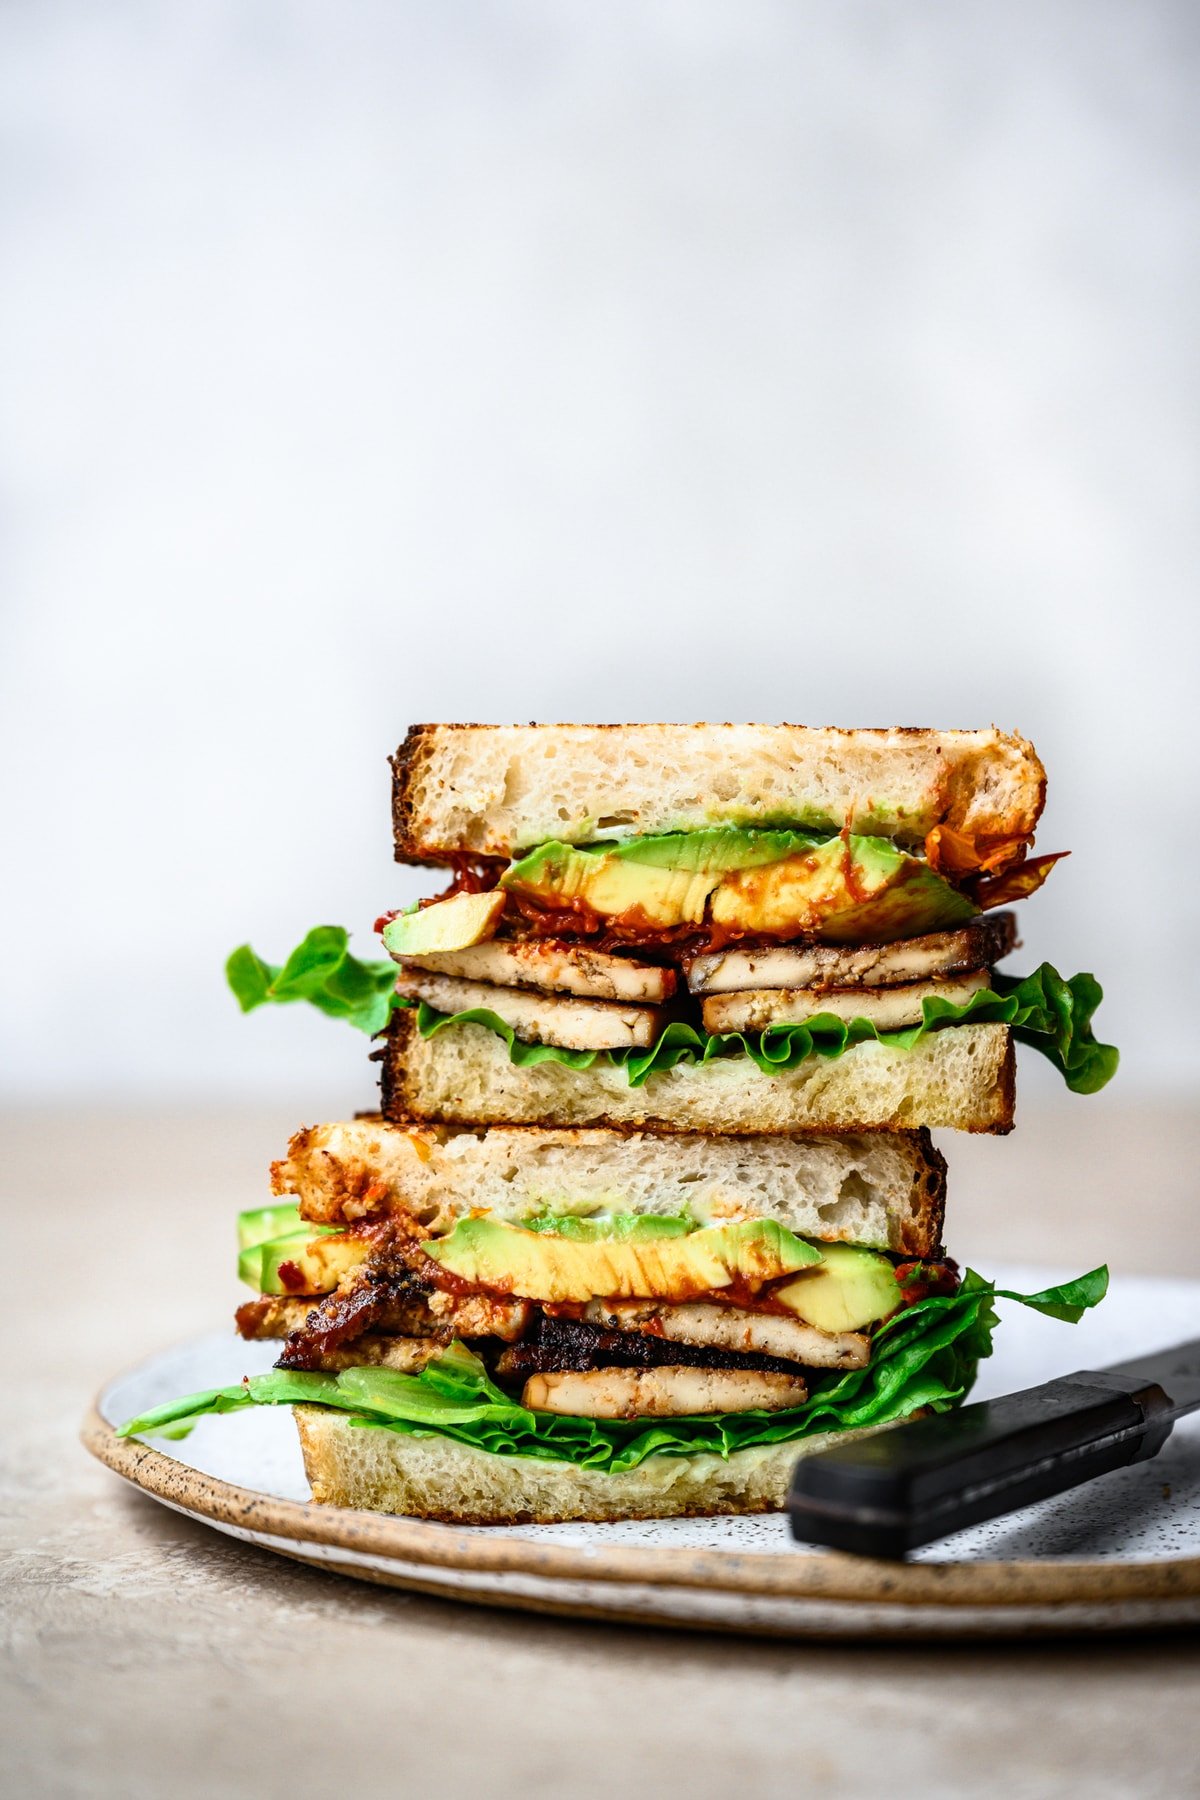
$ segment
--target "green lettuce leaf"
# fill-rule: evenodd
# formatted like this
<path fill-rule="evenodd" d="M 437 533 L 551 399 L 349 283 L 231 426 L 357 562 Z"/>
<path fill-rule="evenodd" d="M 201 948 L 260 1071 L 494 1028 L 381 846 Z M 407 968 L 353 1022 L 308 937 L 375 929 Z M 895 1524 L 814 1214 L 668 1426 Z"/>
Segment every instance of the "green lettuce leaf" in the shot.
<path fill-rule="evenodd" d="M 1045 1315 L 1070 1323 L 1077 1323 L 1085 1311 L 1098 1304 L 1106 1295 L 1108 1284 L 1108 1271 L 1105 1265 L 1070 1282 L 1025 1297 L 1003 1289 L 996 1290 L 999 1297 L 1018 1300 L 1024 1305 Z"/>
<path fill-rule="evenodd" d="M 372 1036 L 385 1028 L 395 1001 L 396 965 L 390 960 L 368 964 L 349 954 L 347 930 L 336 926 L 314 927 L 280 967 L 265 962 L 248 944 L 240 946 L 228 958 L 225 969 L 227 981 L 244 1013 L 264 1004 L 307 1001 L 331 1018 L 343 1020 Z"/>
<path fill-rule="evenodd" d="M 444 1016 L 422 1002 L 417 1007 L 418 1028 L 427 1039 L 448 1026 L 472 1022 L 504 1038 L 512 1063 L 523 1068 L 551 1061 L 584 1070 L 601 1058 L 625 1069 L 631 1087 L 686 1060 L 704 1062 L 714 1057 L 747 1053 L 765 1074 L 792 1069 L 811 1054 L 833 1059 L 858 1042 L 874 1039 L 899 1048 L 912 1048 L 931 1028 L 965 1022 L 1009 1023 L 1017 1039 L 1036 1048 L 1059 1069 L 1071 1091 L 1093 1094 L 1116 1073 L 1119 1051 L 1096 1040 L 1091 1023 L 1103 991 L 1090 973 L 1065 979 L 1044 962 L 1032 975 L 1018 979 L 995 973 L 992 985 L 957 1005 L 938 997 L 925 999 L 921 1025 L 885 1033 L 863 1018 L 844 1021 L 824 1013 L 799 1024 L 774 1025 L 760 1034 L 712 1033 L 683 1022 L 669 1023 L 649 1050 L 585 1051 L 522 1042 L 495 1012 L 479 1007 Z M 348 933 L 341 927 L 323 926 L 312 929 L 282 966 L 269 965 L 246 944 L 233 951 L 226 964 L 227 980 L 244 1013 L 267 1003 L 306 1002 L 372 1036 L 385 1028 L 395 1008 L 413 1004 L 395 994 L 396 967 L 392 961 L 364 963 L 348 953 Z"/>
<path fill-rule="evenodd" d="M 957 1294 L 932 1296 L 902 1311 L 876 1334 L 868 1368 L 813 1377 L 809 1401 L 797 1409 L 659 1420 L 595 1420 L 529 1411 L 492 1383 L 480 1358 L 457 1342 L 415 1376 L 377 1367 L 356 1367 L 335 1375 L 270 1371 L 231 1387 L 194 1394 L 156 1408 L 121 1425 L 119 1435 L 167 1435 L 199 1418 L 256 1405 L 313 1404 L 344 1412 L 356 1425 L 419 1435 L 439 1434 L 486 1452 L 562 1462 L 616 1474 L 633 1468 L 651 1454 L 728 1456 L 737 1450 L 795 1440 L 816 1432 L 888 1423 L 924 1408 L 939 1412 L 960 1404 L 973 1383 L 979 1362 L 991 1353 L 996 1298 L 1010 1299 L 1056 1317 L 1075 1318 L 1104 1297 L 1109 1273 L 1102 1267 L 1064 1286 L 1028 1297 L 997 1288 L 970 1270 Z"/>
<path fill-rule="evenodd" d="M 667 1071 L 682 1060 L 705 1062 L 716 1056 L 747 1053 L 765 1074 L 792 1069 L 812 1054 L 835 1059 L 853 1044 L 871 1039 L 907 1050 L 937 1026 L 969 1022 L 1002 1022 L 1011 1026 L 1016 1038 L 1035 1047 L 1057 1067 L 1072 1091 L 1091 1094 L 1105 1085 L 1117 1070 L 1118 1050 L 1095 1039 L 1090 1022 L 1103 993 L 1090 973 L 1066 980 L 1046 963 L 1021 980 L 995 974 L 993 987 L 979 991 L 959 1005 L 938 997 L 924 999 L 922 1023 L 904 1030 L 882 1033 L 867 1019 L 842 1020 L 824 1013 L 799 1024 L 775 1024 L 759 1034 L 728 1033 L 712 1034 L 686 1023 L 670 1023 L 649 1050 L 581 1051 L 521 1042 L 504 1021 L 489 1009 L 472 1009 L 446 1016 L 421 1003 L 418 1007 L 418 1028 L 427 1039 L 446 1027 L 463 1023 L 480 1024 L 505 1039 L 512 1063 L 523 1067 L 551 1060 L 580 1070 L 603 1058 L 625 1069 L 630 1086 L 641 1086 L 651 1074 Z"/>

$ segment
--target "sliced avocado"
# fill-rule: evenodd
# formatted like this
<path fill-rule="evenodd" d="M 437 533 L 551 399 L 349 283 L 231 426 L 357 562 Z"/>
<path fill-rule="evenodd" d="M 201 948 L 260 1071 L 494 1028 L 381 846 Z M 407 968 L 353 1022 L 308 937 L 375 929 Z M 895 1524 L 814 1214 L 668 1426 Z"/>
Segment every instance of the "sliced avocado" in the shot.
<path fill-rule="evenodd" d="M 485 893 L 461 893 L 425 907 L 399 914 L 382 931 L 384 946 L 395 957 L 434 954 L 468 948 L 493 936 L 507 900 L 502 891 L 495 890 Z"/>
<path fill-rule="evenodd" d="M 785 857 L 817 841 L 807 834 L 784 831 L 768 832 L 730 827 L 638 838 L 579 849 L 559 843 L 545 844 L 506 870 L 500 885 L 550 906 L 583 905 L 604 918 L 635 914 L 641 922 L 666 929 L 679 924 L 702 922 L 708 898 L 728 871 L 751 868 Z"/>
<path fill-rule="evenodd" d="M 714 923 L 741 931 L 787 936 L 810 932 L 829 942 L 864 943 L 913 936 L 963 923 L 977 913 L 975 905 L 925 864 L 882 839 L 849 834 L 763 867 L 731 873 L 715 891 L 711 910 Z"/>
<path fill-rule="evenodd" d="M 859 1330 L 891 1316 L 901 1304 L 901 1291 L 892 1266 L 885 1256 L 861 1247 L 838 1243 L 821 1245 L 822 1259 L 820 1266 L 802 1273 L 796 1280 L 774 1290 L 774 1298 L 785 1304 L 797 1317 L 820 1330 L 832 1333 Z"/>
<path fill-rule="evenodd" d="M 687 1236 L 694 1228 L 694 1221 L 680 1216 L 635 1215 L 618 1213 L 602 1217 L 548 1214 L 532 1217 L 524 1221 L 525 1229 L 588 1243 L 602 1241 L 626 1242 Z"/>
<path fill-rule="evenodd" d="M 638 863 L 612 853 L 606 845 L 590 851 L 554 843 L 545 845 L 504 872 L 500 885 L 510 891 L 528 896 L 544 906 L 562 908 L 585 907 L 602 917 L 636 916 L 640 923 L 665 929 L 683 922 L 701 922 L 709 895 L 721 878 L 719 871 L 669 868 Z"/>
<path fill-rule="evenodd" d="M 601 847 L 606 854 L 625 861 L 662 868 L 703 872 L 724 872 L 768 864 L 812 847 L 821 841 L 819 835 L 788 830 L 763 830 L 726 826 L 687 832 L 638 837 Z"/>
<path fill-rule="evenodd" d="M 237 1264 L 238 1278 L 256 1290 L 263 1291 L 261 1285 L 265 1251 L 283 1253 L 283 1246 L 292 1245 L 302 1250 L 312 1240 L 313 1231 L 299 1224 L 297 1214 L 297 1224 L 289 1231 L 285 1231 L 276 1237 L 244 1246 L 239 1253 Z"/>
<path fill-rule="evenodd" d="M 239 1277 L 264 1294 L 314 1295 L 331 1291 L 338 1286 L 343 1277 L 366 1259 L 367 1247 L 363 1240 L 337 1232 L 315 1235 L 312 1226 L 301 1231 L 242 1251 L 238 1265 Z"/>
<path fill-rule="evenodd" d="M 753 1220 L 697 1230 L 685 1236 L 585 1240 L 536 1232 L 477 1217 L 460 1220 L 448 1237 L 426 1244 L 427 1253 L 449 1271 L 484 1287 L 548 1302 L 586 1301 L 590 1299 L 659 1297 L 681 1300 L 729 1286 L 737 1278 L 752 1288 L 820 1260 L 821 1253 L 773 1221 Z"/>
<path fill-rule="evenodd" d="M 707 912 L 715 924 L 737 931 L 787 937 L 808 933 L 831 942 L 887 941 L 961 924 L 977 914 L 977 907 L 923 862 L 880 838 L 849 833 L 821 840 L 807 833 L 726 828 L 649 837 L 579 849 L 559 843 L 545 844 L 506 870 L 500 885 L 549 907 L 584 907 L 603 918 L 627 918 L 659 930 L 703 922 Z"/>
<path fill-rule="evenodd" d="M 241 1212 L 238 1216 L 237 1224 L 239 1250 L 243 1250 L 304 1229 L 296 1203 L 281 1203 Z"/>

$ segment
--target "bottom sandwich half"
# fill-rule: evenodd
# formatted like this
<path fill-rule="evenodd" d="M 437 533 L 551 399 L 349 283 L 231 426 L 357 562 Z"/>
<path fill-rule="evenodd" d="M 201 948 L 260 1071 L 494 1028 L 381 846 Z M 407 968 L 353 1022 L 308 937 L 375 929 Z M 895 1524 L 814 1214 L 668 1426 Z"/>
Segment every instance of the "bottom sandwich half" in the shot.
<path fill-rule="evenodd" d="M 293 1405 L 315 1501 L 465 1523 L 634 1518 L 773 1510 L 782 1505 L 794 1461 L 838 1433 L 871 1431 L 961 1402 L 991 1341 L 993 1288 L 946 1260 L 941 1246 L 945 1167 L 924 1133 L 746 1138 L 524 1127 L 469 1130 L 359 1119 L 300 1131 L 272 1173 L 278 1203 L 241 1216 L 239 1272 L 255 1291 L 236 1316 L 243 1337 L 281 1342 L 273 1370 L 159 1408 L 123 1426 L 125 1433 L 177 1432 L 197 1417 L 259 1405 Z M 1034 1296 L 1042 1308 L 1068 1317 L 1099 1296 L 1094 1280 L 1086 1293 Z"/>

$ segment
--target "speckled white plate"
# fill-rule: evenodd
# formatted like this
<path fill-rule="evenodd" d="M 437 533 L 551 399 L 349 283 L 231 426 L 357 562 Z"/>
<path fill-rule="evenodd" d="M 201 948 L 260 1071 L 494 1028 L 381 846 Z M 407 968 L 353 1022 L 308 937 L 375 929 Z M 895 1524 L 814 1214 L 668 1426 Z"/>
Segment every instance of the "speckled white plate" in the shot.
<path fill-rule="evenodd" d="M 229 1383 L 269 1366 L 274 1350 L 221 1334 L 164 1353 L 107 1385 L 84 1429 L 84 1442 L 101 1460 L 162 1502 L 244 1540 L 350 1576 L 479 1603 L 574 1615 L 785 1636 L 957 1637 L 1137 1630 L 1200 1624 L 1200 1415 L 1180 1423 L 1159 1457 L 925 1550 L 903 1566 L 799 1548 L 781 1516 L 617 1524 L 464 1528 L 310 1504 L 295 1428 L 285 1409 L 263 1409 L 202 1421 L 182 1442 L 120 1440 L 113 1426 L 175 1395 Z M 1006 1305 L 995 1356 L 975 1391 L 979 1399 L 1167 1345 L 1200 1331 L 1200 1283 L 1124 1278 L 1096 1314 L 1071 1328 Z M 1033 1292 L 1067 1271 L 1003 1270 L 1002 1283 Z"/>

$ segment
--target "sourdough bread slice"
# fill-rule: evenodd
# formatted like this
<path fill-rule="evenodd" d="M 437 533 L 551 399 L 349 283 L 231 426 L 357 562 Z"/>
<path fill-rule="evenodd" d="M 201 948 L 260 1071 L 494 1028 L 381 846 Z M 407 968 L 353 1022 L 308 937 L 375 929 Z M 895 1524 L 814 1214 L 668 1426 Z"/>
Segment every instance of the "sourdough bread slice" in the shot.
<path fill-rule="evenodd" d="M 1015 1064 L 1010 1030 L 1002 1024 L 965 1024 L 932 1031 L 907 1051 L 883 1041 L 860 1042 L 833 1059 L 813 1054 L 791 1070 L 765 1075 L 746 1054 L 720 1057 L 703 1064 L 682 1062 L 632 1088 L 622 1067 L 600 1058 L 588 1069 L 573 1069 L 551 1060 L 522 1068 L 512 1063 L 504 1039 L 474 1023 L 444 1027 L 429 1039 L 422 1038 L 410 1009 L 395 1012 L 383 1053 L 383 1112 L 388 1119 L 447 1123 L 638 1127 L 660 1132 L 702 1132 L 719 1135 L 955 1128 L 973 1132 L 1005 1133 L 1013 1127 Z"/>
<path fill-rule="evenodd" d="M 605 1521 L 779 1511 L 783 1507 L 796 1461 L 832 1445 L 891 1428 L 887 1425 L 819 1434 L 786 1443 L 734 1451 L 727 1459 L 711 1454 L 684 1456 L 652 1455 L 630 1471 L 612 1474 L 547 1460 L 496 1455 L 433 1433 L 421 1436 L 352 1425 L 342 1413 L 298 1405 L 294 1410 L 308 1478 L 316 1503 L 385 1512 L 464 1525 L 551 1523 L 573 1520 Z"/>
<path fill-rule="evenodd" d="M 1030 743 L 992 727 L 978 732 L 907 729 L 860 730 L 748 724 L 538 725 L 516 726 L 428 724 L 413 727 L 392 761 L 395 847 L 398 861 L 444 861 L 459 854 L 509 857 L 547 841 L 579 842 L 724 824 L 852 829 L 915 846 L 939 829 L 952 834 L 953 867 L 962 872 L 990 857 L 1012 861 L 1031 840 L 1044 803 L 1045 771 Z"/>
<path fill-rule="evenodd" d="M 774 1220 L 803 1237 L 856 1243 L 919 1258 L 939 1253 L 945 1200 L 945 1163 L 924 1132 L 801 1137 L 664 1135 L 601 1129 L 549 1130 L 528 1126 L 471 1131 L 359 1118 L 302 1129 L 292 1138 L 286 1157 L 272 1166 L 273 1192 L 297 1197 L 304 1217 L 315 1222 L 341 1223 L 386 1212 L 406 1213 L 435 1232 L 448 1231 L 458 1217 L 480 1212 L 513 1224 L 547 1210 L 587 1216 L 606 1211 L 669 1215 L 689 1212 L 701 1224 L 748 1216 Z M 468 1334 L 472 1324 L 458 1320 L 455 1328 Z"/>

